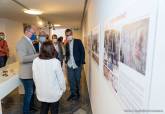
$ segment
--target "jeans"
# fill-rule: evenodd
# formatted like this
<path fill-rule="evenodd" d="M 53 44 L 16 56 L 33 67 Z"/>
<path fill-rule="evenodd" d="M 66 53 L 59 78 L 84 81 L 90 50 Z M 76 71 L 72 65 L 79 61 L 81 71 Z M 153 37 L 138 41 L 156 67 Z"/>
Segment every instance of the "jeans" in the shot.
<path fill-rule="evenodd" d="M 0 68 L 5 66 L 5 56 L 0 56 Z"/>
<path fill-rule="evenodd" d="M 68 78 L 70 85 L 70 92 L 72 96 L 73 94 L 73 96 L 77 94 L 79 94 L 80 90 L 80 86 L 81 72 L 81 68 L 83 67 L 79 67 L 75 69 L 67 67 Z"/>
<path fill-rule="evenodd" d="M 51 114 L 58 114 L 58 112 L 59 102 L 50 103 L 42 102 L 41 105 L 40 114 L 48 114 L 49 109 L 50 107 Z"/>
<path fill-rule="evenodd" d="M 30 114 L 30 106 L 32 98 L 34 91 L 34 84 L 33 79 L 21 79 L 22 82 L 24 87 L 25 92 L 23 106 L 23 114 Z"/>

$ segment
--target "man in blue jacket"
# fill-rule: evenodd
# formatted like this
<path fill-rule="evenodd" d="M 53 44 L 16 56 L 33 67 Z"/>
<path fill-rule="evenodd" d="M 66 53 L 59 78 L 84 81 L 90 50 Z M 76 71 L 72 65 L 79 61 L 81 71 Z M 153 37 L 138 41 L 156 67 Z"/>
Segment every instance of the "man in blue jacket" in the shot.
<path fill-rule="evenodd" d="M 84 47 L 81 41 L 82 40 L 76 39 L 73 38 L 73 33 L 71 29 L 66 29 L 65 32 L 66 37 L 68 41 L 68 43 L 66 45 L 66 60 L 67 68 L 68 78 L 70 85 L 70 95 L 67 100 L 69 101 L 70 100 L 78 100 L 80 96 L 80 84 L 81 74 L 81 70 L 84 63 L 85 65 L 85 54 Z"/>

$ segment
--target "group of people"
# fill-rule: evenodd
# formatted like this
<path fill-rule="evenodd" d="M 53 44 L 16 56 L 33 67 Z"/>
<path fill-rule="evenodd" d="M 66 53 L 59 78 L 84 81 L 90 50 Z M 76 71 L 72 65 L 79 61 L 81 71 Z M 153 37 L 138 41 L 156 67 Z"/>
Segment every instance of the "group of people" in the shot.
<path fill-rule="evenodd" d="M 33 26 L 29 25 L 24 27 L 24 35 L 20 41 L 17 44 L 16 48 L 19 59 L 20 65 L 20 70 L 19 75 L 25 91 L 23 105 L 23 114 L 30 114 L 31 110 L 33 107 L 34 94 L 36 94 L 37 98 L 41 103 L 40 112 L 40 114 L 48 114 L 49 108 L 51 112 L 51 114 L 58 114 L 58 111 L 59 101 L 66 89 L 66 85 L 64 75 L 62 68 L 63 62 L 64 60 L 67 70 L 67 77 L 70 87 L 70 97 L 69 95 L 67 99 L 68 101 L 75 100 L 79 100 L 80 96 L 80 85 L 81 73 L 82 65 L 85 64 L 85 53 L 83 45 L 81 41 L 81 40 L 73 38 L 73 33 L 71 29 L 67 29 L 65 30 L 66 40 L 67 40 L 65 44 L 63 42 L 63 38 L 61 37 L 58 38 L 56 34 L 52 35 L 52 39 L 49 39 L 49 37 L 45 37 L 48 35 L 42 34 L 39 35 L 39 48 L 37 48 L 36 44 L 38 44 L 33 39 L 36 33 L 36 32 Z M 36 49 L 39 49 L 38 54 Z"/>

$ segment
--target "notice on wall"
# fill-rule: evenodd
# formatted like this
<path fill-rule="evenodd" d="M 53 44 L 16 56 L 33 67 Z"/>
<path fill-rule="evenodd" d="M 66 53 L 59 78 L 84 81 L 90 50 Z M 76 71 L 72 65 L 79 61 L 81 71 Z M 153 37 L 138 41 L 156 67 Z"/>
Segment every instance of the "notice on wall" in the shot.
<path fill-rule="evenodd" d="M 139 72 L 145 75 L 146 68 L 146 64 L 147 46 L 148 36 L 149 22 L 149 18 L 145 18 L 145 19 L 138 20 L 138 21 L 127 24 L 123 26 L 121 34 L 122 39 L 121 40 L 120 61 L 125 64 Z"/>
<path fill-rule="evenodd" d="M 136 114 L 138 111 L 138 114 L 146 114 L 148 110 L 149 112 L 148 106 L 150 89 L 152 66 L 152 62 L 153 50 L 148 46 L 154 46 L 155 32 L 154 34 L 155 29 L 153 25 L 155 25 L 156 21 L 154 14 L 156 7 L 155 3 L 148 0 L 142 3 L 142 1 L 135 1 L 137 2 L 133 3 L 137 5 L 132 5 L 128 7 L 125 11 L 126 13 L 126 17 L 123 22 L 120 33 L 121 40 L 120 47 L 120 52 L 119 73 L 119 79 L 118 92 L 118 96 L 121 102 L 121 104 L 125 112 L 129 112 L 131 114 Z M 135 6 L 137 7 L 132 7 Z"/>
<path fill-rule="evenodd" d="M 125 112 L 130 112 L 130 114 L 135 114 L 136 110 L 140 112 L 137 114 L 146 114 L 145 112 L 148 108 L 149 97 L 151 78 L 152 64 L 150 64 L 153 60 L 151 56 L 153 55 L 153 50 L 150 49 L 149 45 L 154 47 L 154 39 L 155 39 L 153 31 L 156 29 L 154 27 L 156 20 L 152 10 L 157 10 L 152 7 L 156 7 L 152 1 L 152 3 L 148 0 L 149 1 L 144 1 L 142 6 L 142 1 L 137 1 L 132 5 L 130 6 L 118 15 L 105 22 L 104 27 L 104 48 L 103 61 L 102 59 L 103 65 L 103 71 L 105 78 L 109 81 L 113 88 L 116 95 L 119 100 L 122 107 Z"/>
<path fill-rule="evenodd" d="M 123 13 L 123 14 L 116 17 L 106 22 L 105 21 L 104 30 L 104 48 L 103 65 L 103 69 L 104 75 L 107 80 L 111 82 L 112 86 L 116 93 L 118 92 L 118 86 L 119 70 L 120 48 L 120 44 L 121 34 L 120 36 L 122 24 L 121 23 L 122 21 L 125 17 L 125 13 Z"/>
<path fill-rule="evenodd" d="M 100 51 L 99 53 L 100 49 L 100 43 L 99 45 L 100 41 L 100 26 L 99 25 L 95 27 L 92 31 L 91 41 L 92 49 L 92 57 L 97 64 L 99 65 L 99 55 Z"/>

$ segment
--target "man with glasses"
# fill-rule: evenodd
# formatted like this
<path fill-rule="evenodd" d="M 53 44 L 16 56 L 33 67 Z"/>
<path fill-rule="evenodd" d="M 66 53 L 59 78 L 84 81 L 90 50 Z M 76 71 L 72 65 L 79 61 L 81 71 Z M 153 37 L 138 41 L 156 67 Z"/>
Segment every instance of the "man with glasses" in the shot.
<path fill-rule="evenodd" d="M 23 110 L 23 114 L 30 114 L 30 106 L 32 97 L 34 93 L 34 83 L 32 77 L 32 63 L 34 59 L 39 55 L 35 53 L 37 52 L 36 51 L 35 48 L 34 48 L 31 40 L 32 36 L 35 32 L 32 26 L 31 25 L 27 25 L 26 27 L 25 25 L 24 32 L 24 36 L 22 38 L 17 44 L 16 48 L 19 59 L 20 65 L 20 69 L 19 76 L 21 81 L 22 81 L 24 88 L 25 92 L 24 97 Z"/>

